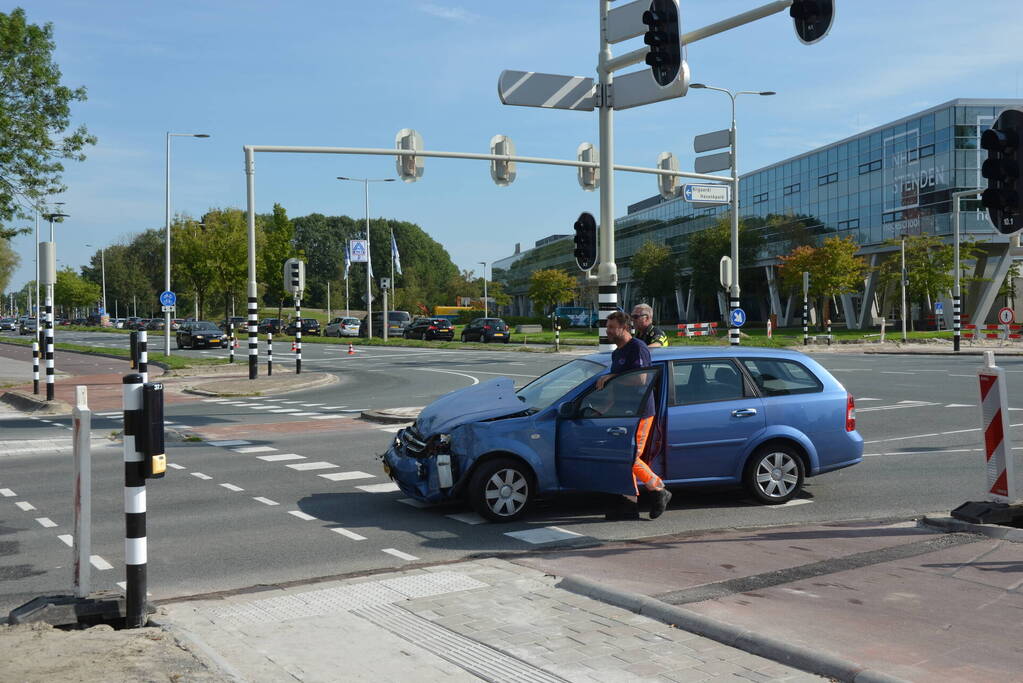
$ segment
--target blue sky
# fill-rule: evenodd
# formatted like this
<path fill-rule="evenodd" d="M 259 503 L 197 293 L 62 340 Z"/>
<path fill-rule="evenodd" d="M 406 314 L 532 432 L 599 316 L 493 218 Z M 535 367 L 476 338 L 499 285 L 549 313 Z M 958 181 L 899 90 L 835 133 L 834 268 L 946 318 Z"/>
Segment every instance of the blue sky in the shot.
<path fill-rule="evenodd" d="M 22 3 L 32 23 L 52 22 L 65 84 L 87 86 L 90 100 L 75 107 L 73 117 L 100 138 L 84 163 L 67 165 L 65 209 L 72 219 L 57 228 L 59 266 L 83 264 L 95 248 L 164 223 L 165 132 L 209 132 L 211 139 L 175 138 L 172 143 L 172 210 L 195 216 L 212 207 L 245 207 L 244 144 L 391 148 L 400 128 L 416 128 L 430 150 L 486 152 L 493 134 L 510 135 L 521 155 L 572 158 L 581 141 L 597 142 L 597 114 L 502 106 L 495 87 L 503 68 L 593 76 L 598 48 L 596 0 L 523 0 L 508 2 L 301 0 L 297 2 L 178 0 L 172 3 L 117 0 L 48 0 Z M 739 90 L 777 90 L 777 97 L 739 97 L 740 172 L 746 172 L 956 97 L 1020 97 L 1021 91 L 1019 0 L 839 0 L 834 28 L 822 42 L 810 47 L 798 42 L 786 12 L 688 46 L 693 81 Z M 428 159 L 420 182 L 372 185 L 370 214 L 416 222 L 446 247 L 457 265 L 480 272 L 478 261 L 494 261 L 549 234 L 569 232 L 579 211 L 598 213 L 598 195 L 580 190 L 573 169 L 519 165 L 517 179 L 509 188 L 493 185 L 486 162 Z M 263 154 L 256 157 L 256 209 L 267 212 L 278 201 L 295 217 L 311 213 L 363 215 L 362 186 L 333 180 L 337 175 L 384 177 L 396 174 L 392 157 Z M 660 151 L 674 151 L 683 170 L 692 170 L 692 135 L 728 127 L 729 103 L 725 94 L 692 89 L 687 97 L 615 113 L 615 162 L 651 167 Z M 757 0 L 681 0 L 684 31 L 697 28 L 763 4 Z M 653 176 L 616 174 L 616 215 L 657 190 Z M 10 285 L 16 289 L 34 276 L 32 235 L 13 240 L 23 262 Z M 639 46 L 638 40 L 614 46 L 619 55 Z"/>

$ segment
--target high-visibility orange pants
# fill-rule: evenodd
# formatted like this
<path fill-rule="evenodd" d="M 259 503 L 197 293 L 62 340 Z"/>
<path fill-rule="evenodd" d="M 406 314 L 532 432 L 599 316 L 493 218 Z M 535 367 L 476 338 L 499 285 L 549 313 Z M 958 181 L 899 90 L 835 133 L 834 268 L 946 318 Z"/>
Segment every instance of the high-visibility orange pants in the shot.
<path fill-rule="evenodd" d="M 651 491 L 658 490 L 664 487 L 662 481 L 641 458 L 654 421 L 654 416 L 641 418 L 637 426 L 636 435 L 636 458 L 632 470 L 636 494 L 639 494 L 638 482 L 642 481 L 646 489 Z"/>

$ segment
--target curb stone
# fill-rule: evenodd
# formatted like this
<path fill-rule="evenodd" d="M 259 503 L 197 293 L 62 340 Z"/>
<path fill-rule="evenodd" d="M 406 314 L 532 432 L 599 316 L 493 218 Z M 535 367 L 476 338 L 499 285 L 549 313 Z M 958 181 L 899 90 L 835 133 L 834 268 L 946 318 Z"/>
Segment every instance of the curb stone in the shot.
<path fill-rule="evenodd" d="M 0 396 L 0 402 L 7 404 L 22 412 L 29 413 L 38 413 L 50 415 L 63 415 L 72 413 L 72 406 L 63 400 L 56 399 L 52 401 L 46 401 L 45 398 L 38 399 L 31 395 L 18 390 L 5 390 Z"/>
<path fill-rule="evenodd" d="M 935 517 L 925 516 L 920 521 L 921 525 L 944 531 L 974 533 L 997 539 L 1019 543 L 1023 543 L 1023 529 L 991 524 L 977 524 L 968 522 L 950 517 Z"/>
<path fill-rule="evenodd" d="M 415 407 L 395 409 L 373 410 L 365 411 L 361 413 L 361 418 L 373 422 L 384 424 L 403 424 L 415 421 L 423 407 Z M 397 410 L 413 410 L 418 411 L 413 415 L 404 415 L 394 412 Z"/>
<path fill-rule="evenodd" d="M 566 575 L 555 585 L 559 588 L 613 605 L 711 639 L 732 647 L 810 672 L 850 683 L 907 683 L 903 680 L 862 666 L 835 655 L 767 636 L 708 617 L 687 609 L 671 605 L 647 596 L 619 590 L 579 576 Z"/>
<path fill-rule="evenodd" d="M 224 378 L 212 379 L 207 382 L 202 382 L 197 386 L 185 386 L 180 390 L 184 393 L 202 396 L 219 396 L 223 397 L 246 396 L 261 396 L 282 395 L 321 387 L 341 382 L 338 377 L 330 373 L 318 373 L 319 377 L 309 381 L 299 382 L 277 388 L 263 388 L 259 391 L 241 392 L 223 392 L 200 388 L 202 384 L 239 379 L 249 379 L 244 376 L 236 378 Z"/>
<path fill-rule="evenodd" d="M 203 641 L 195 635 L 168 623 L 162 623 L 150 617 L 148 624 L 159 628 L 173 637 L 178 646 L 189 653 L 213 674 L 226 680 L 241 683 L 246 681 L 245 677 L 225 659 Z"/>

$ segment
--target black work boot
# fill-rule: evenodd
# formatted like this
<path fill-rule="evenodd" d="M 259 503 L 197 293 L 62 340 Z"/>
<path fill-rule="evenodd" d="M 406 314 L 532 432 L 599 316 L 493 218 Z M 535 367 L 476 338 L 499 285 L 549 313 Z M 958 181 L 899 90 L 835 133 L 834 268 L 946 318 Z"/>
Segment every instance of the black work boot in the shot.
<path fill-rule="evenodd" d="M 653 492 L 653 500 L 649 516 L 651 520 L 655 519 L 662 515 L 666 509 L 672 497 L 671 492 L 665 488 Z"/>
<path fill-rule="evenodd" d="M 640 519 L 640 516 L 637 502 L 635 502 L 623 497 L 619 499 L 611 510 L 606 513 L 605 518 L 606 521 L 615 521 L 636 520 Z"/>

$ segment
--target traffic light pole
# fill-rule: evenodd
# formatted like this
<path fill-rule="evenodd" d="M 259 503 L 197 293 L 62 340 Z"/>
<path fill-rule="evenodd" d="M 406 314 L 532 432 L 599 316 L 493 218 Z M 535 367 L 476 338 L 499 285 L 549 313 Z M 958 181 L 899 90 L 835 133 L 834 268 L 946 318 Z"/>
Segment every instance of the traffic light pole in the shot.
<path fill-rule="evenodd" d="M 617 308 L 617 267 L 615 261 L 614 226 L 614 215 L 613 112 L 609 96 L 613 82 L 613 76 L 609 64 L 612 58 L 610 44 L 607 39 L 607 23 L 611 0 L 600 0 L 600 50 L 597 69 L 599 106 L 598 110 L 599 132 L 600 214 L 598 248 L 599 252 L 598 281 L 599 351 L 611 351 L 615 346 L 609 342 L 606 332 L 607 316 Z"/>

